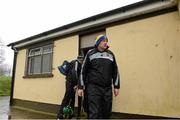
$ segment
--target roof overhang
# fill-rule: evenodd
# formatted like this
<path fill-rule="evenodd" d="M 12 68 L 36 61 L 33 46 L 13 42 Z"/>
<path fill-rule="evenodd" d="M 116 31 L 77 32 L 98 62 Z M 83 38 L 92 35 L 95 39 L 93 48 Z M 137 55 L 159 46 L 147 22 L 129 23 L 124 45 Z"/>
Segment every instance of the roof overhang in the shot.
<path fill-rule="evenodd" d="M 176 6 L 177 6 L 177 0 L 158 0 L 155 2 L 150 3 L 152 4 L 148 4 L 141 6 L 136 7 L 132 9 L 126 11 L 126 10 L 122 12 L 118 12 L 114 14 L 106 16 L 99 18 L 94 19 L 90 21 L 84 22 L 84 23 L 72 26 L 71 26 L 68 28 L 67 28 L 57 31 L 47 34 L 43 35 L 33 39 L 29 39 L 28 41 L 28 37 L 25 41 L 23 40 L 17 42 L 11 43 L 7 46 L 11 46 L 14 48 L 20 48 L 29 45 L 44 41 L 48 40 L 53 38 L 62 36 L 77 32 L 81 31 L 94 27 L 96 27 L 111 23 L 137 16 L 149 13 L 154 12 L 165 9 L 170 8 Z"/>

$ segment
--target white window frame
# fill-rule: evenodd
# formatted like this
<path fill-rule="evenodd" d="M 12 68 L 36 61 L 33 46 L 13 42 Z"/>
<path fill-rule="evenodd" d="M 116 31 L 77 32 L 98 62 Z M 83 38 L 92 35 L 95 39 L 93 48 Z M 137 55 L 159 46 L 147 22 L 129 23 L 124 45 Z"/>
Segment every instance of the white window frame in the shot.
<path fill-rule="evenodd" d="M 27 75 L 32 75 L 47 74 L 51 74 L 52 72 L 52 60 L 53 48 L 53 44 L 50 44 L 46 45 L 42 45 L 44 46 L 29 49 L 28 54 L 27 69 L 26 67 L 27 71 Z M 40 71 L 40 73 L 34 73 L 34 70 L 32 73 L 32 69 L 34 68 L 31 68 L 33 63 L 29 63 L 30 59 L 34 57 L 38 57 L 36 56 L 40 56 L 40 60 L 41 58 L 40 63 L 40 68 L 41 66 Z M 43 63 L 42 65 L 43 61 L 43 55 L 47 55 L 45 54 L 50 54 L 50 58 L 51 56 L 50 61 L 49 72 L 43 72 Z M 36 49 L 40 49 L 39 53 L 37 54 L 32 55 L 31 52 L 35 51 L 33 50 L 38 50 Z M 48 51 L 44 52 L 44 48 L 46 47 L 50 47 L 50 51 Z"/>

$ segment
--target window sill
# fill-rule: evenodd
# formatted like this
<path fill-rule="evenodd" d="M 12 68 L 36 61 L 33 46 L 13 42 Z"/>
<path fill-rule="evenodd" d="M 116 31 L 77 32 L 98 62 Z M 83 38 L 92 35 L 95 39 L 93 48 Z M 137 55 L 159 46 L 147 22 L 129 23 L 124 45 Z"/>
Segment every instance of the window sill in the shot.
<path fill-rule="evenodd" d="M 51 73 L 49 74 L 40 74 L 30 75 L 26 75 L 22 77 L 24 78 L 46 78 L 53 77 L 53 74 Z"/>

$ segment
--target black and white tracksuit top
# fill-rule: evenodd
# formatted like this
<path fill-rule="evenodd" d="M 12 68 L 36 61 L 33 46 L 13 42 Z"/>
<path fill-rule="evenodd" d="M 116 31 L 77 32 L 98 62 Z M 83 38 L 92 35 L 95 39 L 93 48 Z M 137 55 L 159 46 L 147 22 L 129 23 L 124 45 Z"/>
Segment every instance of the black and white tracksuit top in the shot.
<path fill-rule="evenodd" d="M 97 48 L 95 48 L 90 50 L 89 50 L 83 62 L 81 71 L 80 76 L 80 78 L 78 82 L 78 88 L 80 89 L 84 89 L 85 85 L 89 84 L 93 84 L 104 87 L 111 87 L 113 83 L 114 88 L 120 88 L 120 79 L 118 71 L 118 69 L 115 58 L 114 54 L 109 50 L 106 50 L 102 52 L 98 51 Z"/>

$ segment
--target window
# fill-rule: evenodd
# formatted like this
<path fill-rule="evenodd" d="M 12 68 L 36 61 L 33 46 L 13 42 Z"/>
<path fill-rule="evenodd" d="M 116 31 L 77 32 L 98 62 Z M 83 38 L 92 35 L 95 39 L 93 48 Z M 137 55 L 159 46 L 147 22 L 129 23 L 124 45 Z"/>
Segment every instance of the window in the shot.
<path fill-rule="evenodd" d="M 28 56 L 27 72 L 27 75 L 32 75 L 43 74 L 47 74 L 51 73 L 52 69 L 52 44 L 44 46 L 31 49 L 29 49 Z"/>

